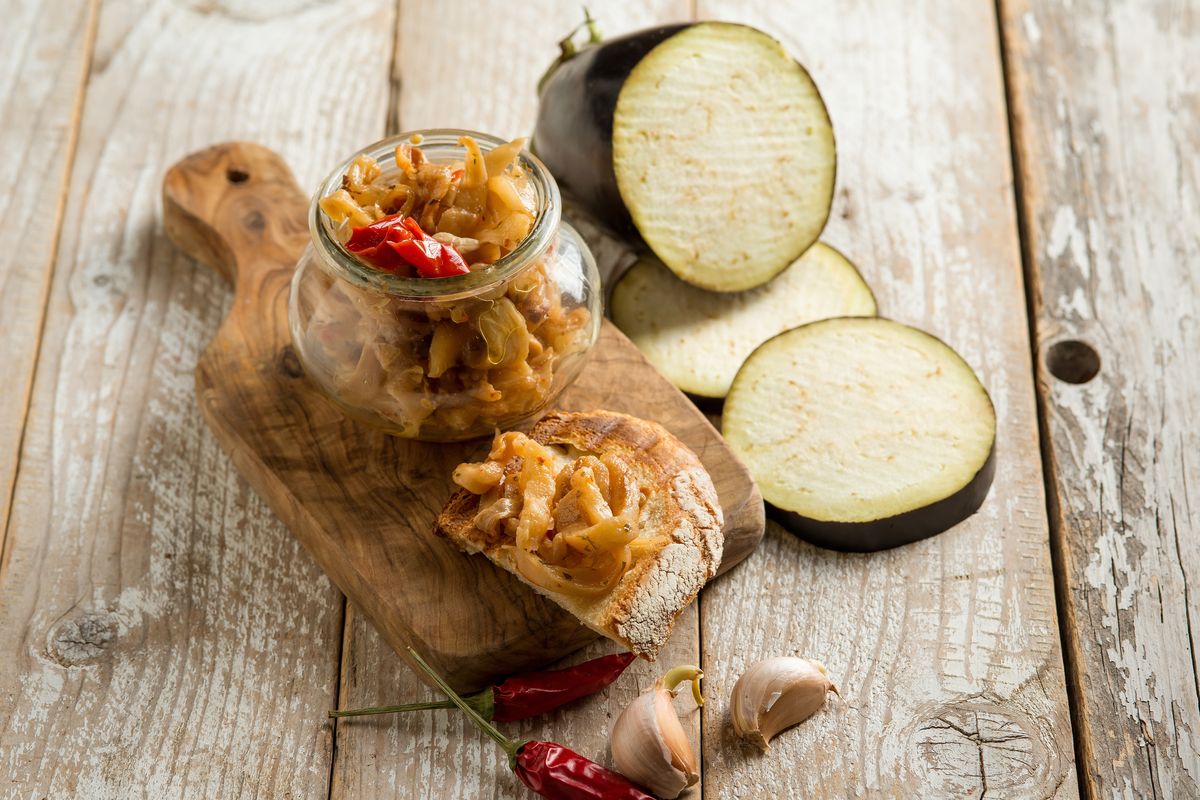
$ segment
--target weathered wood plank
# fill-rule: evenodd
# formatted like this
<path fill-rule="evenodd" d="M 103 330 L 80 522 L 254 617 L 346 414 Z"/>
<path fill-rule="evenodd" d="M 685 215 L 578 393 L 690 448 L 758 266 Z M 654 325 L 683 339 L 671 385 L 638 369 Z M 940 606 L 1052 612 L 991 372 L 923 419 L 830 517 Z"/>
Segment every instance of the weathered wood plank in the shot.
<path fill-rule="evenodd" d="M 477 3 L 443 2 L 402 2 L 396 60 L 400 91 L 393 128 L 462 127 L 509 136 L 527 135 L 532 128 L 536 106 L 535 83 L 557 52 L 556 40 L 580 21 L 578 6 L 541 0 L 507 7 L 503 13 L 481 13 Z M 461 714 L 437 712 L 391 717 L 339 720 L 332 796 L 336 798 L 429 797 L 433 787 L 445 797 L 512 798 L 529 796 L 508 770 L 502 751 L 473 730 Z M 506 732 L 518 738 L 546 738 L 565 743 L 589 757 L 607 761 L 607 736 L 616 717 L 628 702 L 651 684 L 661 668 L 699 659 L 699 615 L 694 607 L 679 620 L 674 635 L 655 666 L 638 662 L 607 693 L 540 720 L 506 726 Z M 339 706 L 352 707 L 435 697 L 402 663 L 377 633 L 351 609 L 348 615 Z M 657 0 L 653 3 L 616 2 L 595 10 L 604 33 L 613 34 L 666 20 L 687 18 L 687 3 L 676 0 Z M 597 255 L 603 269 L 622 259 L 622 247 L 610 237 Z M 599 641 L 564 662 L 568 664 L 616 650 L 613 644 Z M 698 745 L 699 713 L 682 698 L 678 703 Z M 484 36 L 488 45 L 463 51 L 452 43 Z M 462 58 L 438 57 L 450 47 Z M 492 91 L 497 75 L 505 91 Z M 700 797 L 698 787 L 687 796 Z"/>
<path fill-rule="evenodd" d="M 26 0 L 4 0 L 0 5 L 0 88 L 0 218 L 6 222 L 0 228 L 0 362 L 5 368 L 5 386 L 0 392 L 0 554 L 3 548 L 22 434 L 24 427 L 50 277 L 66 193 L 66 183 L 74 153 L 75 137 L 95 30 L 96 1 L 82 5 L 76 0 L 31 3 Z"/>
<path fill-rule="evenodd" d="M 839 152 L 837 202 L 825 238 L 856 261 L 879 298 L 881 314 L 929 329 L 955 347 L 979 373 L 998 409 L 996 484 L 979 514 L 933 540 L 874 555 L 842 555 L 812 548 L 776 527 L 744 566 L 713 584 L 702 598 L 704 658 L 712 704 L 704 712 L 705 792 L 718 797 L 896 796 L 901 797 L 1066 797 L 1076 795 L 1070 723 L 1057 628 L 1002 84 L 994 14 L 988 3 L 799 2 L 700 2 L 700 16 L 748 21 L 780 37 L 812 72 L 831 110 Z M 800 654 L 824 660 L 844 692 L 844 701 L 777 740 L 765 757 L 736 742 L 727 723 L 727 702 L 733 682 L 748 663 L 775 654 Z"/>
<path fill-rule="evenodd" d="M 1049 462 L 1053 467 L 1051 498 L 1068 600 L 1065 625 L 1073 666 L 1082 776 L 1092 797 L 1200 797 L 1200 593 L 1200 431 L 1200 285 L 1195 268 L 1200 261 L 1200 177 L 1195 164 L 1200 145 L 1200 97 L 1195 82 L 1200 60 L 1200 9 L 1188 2 L 1090 3 L 1005 1 L 1001 3 L 1036 328 L 1037 369 Z M 1054 376 L 1083 380 L 1089 370 L 1088 346 L 1099 354 L 1099 375 L 1076 385 Z"/>
<path fill-rule="evenodd" d="M 343 606 L 339 594 L 236 473 L 201 420 L 192 390 L 196 358 L 227 312 L 229 293 L 218 276 L 178 255 L 159 230 L 156 207 L 164 169 L 183 155 L 217 140 L 235 137 L 262 140 L 280 149 L 310 185 L 330 162 L 384 128 L 394 8 L 386 1 L 153 3 L 113 0 L 101 12 L 92 69 L 15 494 L 6 571 L 0 590 L 0 650 L 7 658 L 0 680 L 0 775 L 21 797 L 315 797 L 328 791 L 332 730 L 320 713 L 335 698 Z M 331 43 L 354 58 L 325 61 Z"/>

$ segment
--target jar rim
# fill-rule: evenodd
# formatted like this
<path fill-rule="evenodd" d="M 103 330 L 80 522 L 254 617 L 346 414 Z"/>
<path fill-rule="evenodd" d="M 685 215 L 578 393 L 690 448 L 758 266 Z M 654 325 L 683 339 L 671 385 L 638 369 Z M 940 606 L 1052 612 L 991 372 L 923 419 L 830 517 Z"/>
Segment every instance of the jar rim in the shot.
<path fill-rule="evenodd" d="M 406 300 L 457 300 L 474 295 L 507 280 L 531 264 L 549 248 L 561 223 L 561 197 L 557 183 L 543 163 L 525 147 L 520 151 L 518 158 L 530 177 L 538 198 L 538 208 L 532 229 L 513 250 L 489 266 L 466 274 L 434 279 L 401 276 L 371 268 L 347 250 L 337 236 L 333 222 L 320 208 L 320 199 L 341 187 L 343 176 L 355 159 L 364 154 L 376 160 L 385 173 L 396 168 L 395 151 L 397 146 L 419 135 L 421 148 L 466 151 L 458 141 L 465 136 L 473 138 L 484 153 L 507 142 L 491 134 L 462 129 L 438 128 L 408 131 L 387 137 L 358 150 L 338 165 L 320 184 L 311 201 L 309 219 L 310 233 L 314 249 L 335 273 L 357 285 Z"/>

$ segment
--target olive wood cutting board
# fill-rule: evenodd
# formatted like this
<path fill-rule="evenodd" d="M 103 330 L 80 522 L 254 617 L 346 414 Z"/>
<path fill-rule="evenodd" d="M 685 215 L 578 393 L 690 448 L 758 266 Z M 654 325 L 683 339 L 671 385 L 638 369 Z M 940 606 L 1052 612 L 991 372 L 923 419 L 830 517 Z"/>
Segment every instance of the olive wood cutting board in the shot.
<path fill-rule="evenodd" d="M 465 690 L 483 686 L 498 676 L 546 665 L 597 636 L 562 610 L 480 556 L 467 556 L 432 532 L 434 518 L 454 488 L 449 477 L 457 463 L 483 455 L 487 441 L 434 445 L 392 437 L 346 418 L 307 381 L 291 344 L 287 324 L 287 297 L 294 266 L 309 237 L 307 218 L 309 200 L 280 156 L 259 145 L 238 142 L 215 146 L 182 159 L 164 177 L 163 210 L 166 233 L 184 252 L 219 271 L 236 289 L 231 311 L 200 358 L 195 373 L 197 398 L 207 422 L 238 468 L 350 600 L 359 607 L 403 658 L 405 647 L 414 646 L 455 685 Z M 612 409 L 661 422 L 699 455 L 714 480 L 725 515 L 724 571 L 747 557 L 765 532 L 762 497 L 749 475 L 704 416 L 642 357 L 634 345 L 607 320 L 577 382 L 555 404 L 568 410 Z"/>

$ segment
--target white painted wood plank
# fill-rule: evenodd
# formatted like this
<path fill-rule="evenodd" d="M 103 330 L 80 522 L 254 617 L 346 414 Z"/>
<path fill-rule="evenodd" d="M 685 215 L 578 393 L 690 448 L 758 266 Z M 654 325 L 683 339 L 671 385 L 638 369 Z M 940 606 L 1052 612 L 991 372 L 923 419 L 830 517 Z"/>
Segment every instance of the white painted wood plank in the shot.
<path fill-rule="evenodd" d="M 37 2 L 2 0 L 0 8 L 0 88 L 0 218 L 5 222 L 0 228 L 0 364 L 5 365 L 5 385 L 0 391 L 0 549 L 2 553 L 21 441 L 63 205 L 90 52 L 95 30 L 95 4 L 68 0 Z"/>
<path fill-rule="evenodd" d="M 308 185 L 334 160 L 384 129 L 393 23 L 392 4 L 378 0 L 331 3 L 231 0 L 197 3 L 117 1 L 104 3 L 34 390 L 9 534 L 8 560 L 0 593 L 0 650 L 8 659 L 0 678 L 0 772 L 20 797 L 314 797 L 328 792 L 332 740 L 323 711 L 335 698 L 343 604 L 338 593 L 235 472 L 199 418 L 191 371 L 229 304 L 229 290 L 214 273 L 179 256 L 160 231 L 157 210 L 162 174 L 171 163 L 191 151 L 231 137 L 255 139 L 282 151 Z"/>
<path fill-rule="evenodd" d="M 1135 4 L 1007 1 L 1002 3 L 1030 265 L 1034 283 L 1038 371 L 1051 462 L 1055 467 L 1052 495 L 1070 604 L 1064 610 L 1075 671 L 1082 772 L 1089 791 L 1097 798 L 1200 797 L 1200 593 L 1200 436 L 1195 423 L 1200 414 L 1200 175 L 1195 164 L 1200 145 L 1200 98 L 1195 85 L 1200 59 L 1200 11 L 1194 3 L 1159 0 Z M 1057 379 L 1052 361 L 1055 344 L 1075 340 L 1099 353 L 1100 374 L 1081 386 Z"/>
<path fill-rule="evenodd" d="M 704 654 L 712 706 L 704 711 L 706 791 L 713 796 L 1067 797 L 1076 795 L 1070 722 L 1058 639 L 1001 73 L 994 13 L 989 3 L 898 3 L 870 0 L 842 3 L 706 2 L 699 3 L 700 16 L 747 21 L 777 36 L 810 69 L 830 109 L 838 145 L 838 186 L 834 212 L 824 238 L 855 261 L 878 296 L 882 315 L 928 329 L 956 348 L 979 373 L 998 411 L 997 475 L 990 496 L 979 513 L 938 538 L 872 555 L 842 555 L 809 547 L 775 526 L 748 563 L 708 588 L 702 602 Z M 845 695 L 825 713 L 779 737 L 764 757 L 735 741 L 727 722 L 728 695 L 742 668 L 763 656 L 796 653 L 825 661 Z"/>

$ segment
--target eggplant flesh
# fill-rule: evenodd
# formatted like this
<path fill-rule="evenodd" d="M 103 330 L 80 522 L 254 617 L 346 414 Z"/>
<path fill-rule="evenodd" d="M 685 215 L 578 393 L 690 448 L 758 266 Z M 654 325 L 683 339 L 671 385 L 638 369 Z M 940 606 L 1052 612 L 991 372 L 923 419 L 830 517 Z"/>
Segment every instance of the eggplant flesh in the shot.
<path fill-rule="evenodd" d="M 759 347 L 739 370 L 727 399 L 722 423 L 724 436 L 755 477 L 775 519 L 814 544 L 838 550 L 871 551 L 902 545 L 940 533 L 973 514 L 984 501 L 994 476 L 995 412 L 988 394 L 966 362 L 939 339 L 914 328 L 882 318 L 843 318 L 815 322 L 780 334 Z"/>
<path fill-rule="evenodd" d="M 651 362 L 680 389 L 696 397 L 724 399 L 739 368 L 756 347 L 780 332 L 817 320 L 835 317 L 875 316 L 877 308 L 873 293 L 853 264 L 834 248 L 819 241 L 769 283 L 740 293 L 713 293 L 681 281 L 652 256 L 643 256 L 615 283 L 609 307 L 613 320 Z"/>
<path fill-rule="evenodd" d="M 806 71 L 771 37 L 745 25 L 705 22 L 655 28 L 584 48 L 553 71 L 543 85 L 534 137 L 535 151 L 563 185 L 595 215 L 622 233 L 635 231 L 668 268 L 687 282 L 715 291 L 740 291 L 765 283 L 788 266 L 819 238 L 832 204 L 836 163 L 832 126 L 820 94 Z"/>

